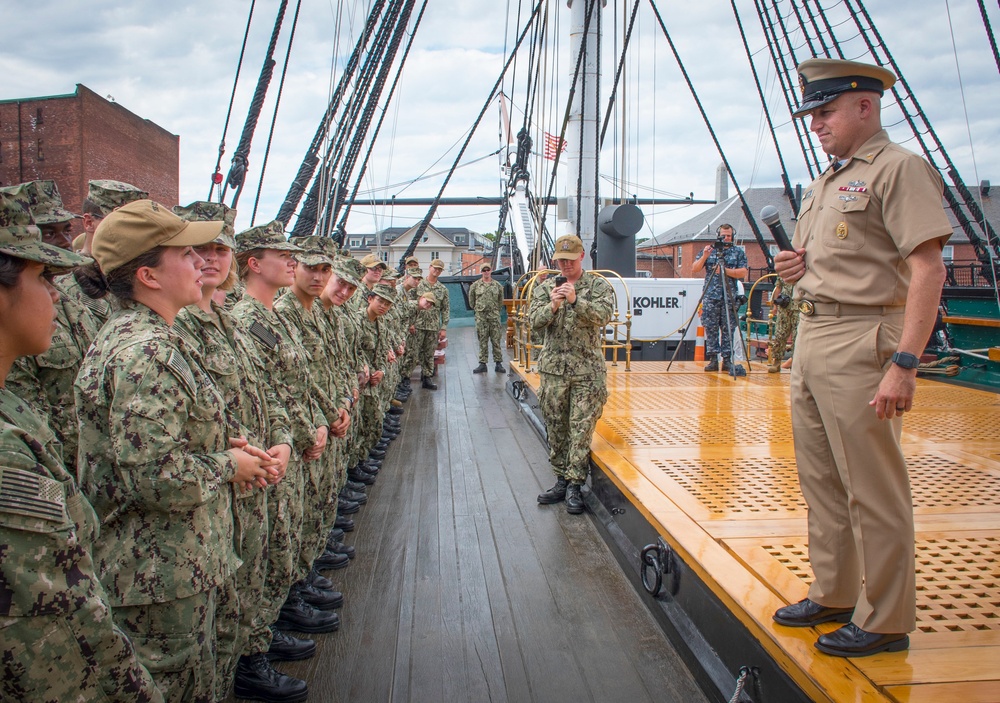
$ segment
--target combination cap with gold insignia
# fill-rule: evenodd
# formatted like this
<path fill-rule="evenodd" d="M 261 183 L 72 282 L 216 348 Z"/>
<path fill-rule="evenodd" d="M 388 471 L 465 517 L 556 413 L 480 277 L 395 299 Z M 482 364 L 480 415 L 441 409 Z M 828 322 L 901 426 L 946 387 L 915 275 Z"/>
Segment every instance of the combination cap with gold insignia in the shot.
<path fill-rule="evenodd" d="M 366 269 L 379 267 L 386 271 L 388 267 L 376 254 L 369 254 L 360 260 L 360 262 Z"/>
<path fill-rule="evenodd" d="M 387 283 L 383 283 L 379 282 L 373 287 L 372 292 L 376 295 L 391 303 L 395 302 L 396 292 L 395 286 Z"/>
<path fill-rule="evenodd" d="M 366 270 L 357 259 L 346 257 L 338 257 L 333 264 L 332 271 L 338 278 L 357 288 L 361 286 L 361 280 L 365 274 Z"/>
<path fill-rule="evenodd" d="M 234 227 L 237 211 L 221 203 L 209 201 L 196 201 L 186 206 L 175 205 L 171 210 L 185 221 L 198 222 L 223 222 L 222 234 L 213 241 L 234 251 L 236 247 Z"/>
<path fill-rule="evenodd" d="M 102 220 L 95 233 L 92 246 L 92 253 L 102 271 L 107 274 L 158 246 L 179 247 L 204 245 L 218 238 L 223 228 L 223 222 L 190 222 L 182 220 L 167 207 L 151 200 L 139 200 L 127 204 L 114 211 Z"/>
<path fill-rule="evenodd" d="M 880 96 L 896 82 L 896 76 L 890 71 L 879 66 L 854 61 L 820 58 L 813 58 L 803 62 L 797 67 L 802 95 L 802 104 L 793 114 L 794 118 L 803 117 L 814 109 L 830 102 L 846 92 L 859 91 L 877 92 Z"/>
<path fill-rule="evenodd" d="M 102 213 L 102 217 L 106 217 L 116 209 L 134 201 L 148 199 L 149 193 L 127 183 L 113 180 L 90 180 L 88 186 L 88 193 L 87 197 Z"/>
<path fill-rule="evenodd" d="M 572 260 L 576 259 L 584 250 L 583 242 L 580 238 L 574 235 L 563 235 L 556 240 L 552 257 L 553 261 L 561 259 Z"/>
<path fill-rule="evenodd" d="M 289 242 L 285 236 L 283 223 L 277 219 L 266 224 L 250 228 L 236 235 L 237 254 L 259 249 L 298 252 L 302 251 L 299 247 Z"/>
<path fill-rule="evenodd" d="M 43 242 L 39 228 L 33 224 L 29 206 L 29 197 L 23 184 L 0 191 L 0 252 L 18 258 L 41 263 L 48 267 L 65 269 L 88 263 L 90 259 Z"/>

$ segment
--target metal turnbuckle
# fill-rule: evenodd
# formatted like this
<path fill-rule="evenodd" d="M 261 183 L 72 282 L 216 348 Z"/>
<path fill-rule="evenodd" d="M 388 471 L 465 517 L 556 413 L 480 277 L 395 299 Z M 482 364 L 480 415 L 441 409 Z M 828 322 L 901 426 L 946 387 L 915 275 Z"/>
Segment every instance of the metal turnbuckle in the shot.
<path fill-rule="evenodd" d="M 671 576 L 669 591 L 671 595 L 676 595 L 679 589 L 680 572 L 676 565 L 674 553 L 670 546 L 666 544 L 662 537 L 658 537 L 657 542 L 646 546 L 641 553 L 641 580 L 646 591 L 654 597 L 658 597 L 663 586 L 663 579 L 665 575 Z"/>

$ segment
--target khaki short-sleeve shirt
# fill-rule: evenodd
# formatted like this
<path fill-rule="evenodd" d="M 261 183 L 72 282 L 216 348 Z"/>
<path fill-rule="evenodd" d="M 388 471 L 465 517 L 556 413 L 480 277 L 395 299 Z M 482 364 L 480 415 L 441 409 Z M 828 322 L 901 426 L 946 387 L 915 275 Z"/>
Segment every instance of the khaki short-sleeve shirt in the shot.
<path fill-rule="evenodd" d="M 943 180 L 925 159 L 890 142 L 884 129 L 866 142 L 856 154 L 839 169 L 829 168 L 812 183 L 804 194 L 793 239 L 793 246 L 806 248 L 806 270 L 796 287 L 796 298 L 825 303 L 877 306 L 897 306 L 905 304 L 910 280 L 910 270 L 904 259 L 921 244 L 940 237 L 942 246 L 953 231 L 942 206 Z"/>

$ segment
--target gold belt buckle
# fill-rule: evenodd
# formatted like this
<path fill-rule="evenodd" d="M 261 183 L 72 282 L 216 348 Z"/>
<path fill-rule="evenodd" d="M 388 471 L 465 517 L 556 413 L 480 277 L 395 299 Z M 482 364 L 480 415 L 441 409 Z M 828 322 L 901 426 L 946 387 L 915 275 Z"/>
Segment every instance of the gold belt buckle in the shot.
<path fill-rule="evenodd" d="M 801 300 L 798 304 L 798 309 L 800 313 L 807 316 L 812 316 L 815 312 L 815 304 L 811 301 L 805 300 Z"/>

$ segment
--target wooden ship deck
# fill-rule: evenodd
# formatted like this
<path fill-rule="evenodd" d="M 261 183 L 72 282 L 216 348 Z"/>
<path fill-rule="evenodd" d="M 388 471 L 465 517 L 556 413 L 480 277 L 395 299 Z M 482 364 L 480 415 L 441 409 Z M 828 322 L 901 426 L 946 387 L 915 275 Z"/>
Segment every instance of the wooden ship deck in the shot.
<path fill-rule="evenodd" d="M 561 506 L 537 506 L 534 496 L 553 481 L 531 408 L 539 378 L 511 361 L 512 376 L 470 374 L 476 362 L 473 329 L 453 329 L 438 392 L 416 390 L 407 405 L 402 436 L 390 446 L 383 470 L 348 539 L 359 551 L 350 568 L 329 574 L 347 597 L 339 633 L 316 636 L 320 652 L 310 661 L 278 664 L 278 669 L 309 680 L 311 701 L 671 701 L 730 700 L 742 670 L 748 673 L 742 700 L 901 701 L 1000 701 L 1000 441 L 997 420 L 1000 395 L 920 380 L 916 408 L 904 419 L 903 439 L 912 477 L 917 530 L 918 629 L 907 652 L 850 660 L 824 656 L 812 648 L 815 638 L 835 625 L 803 629 L 777 627 L 770 618 L 776 608 L 804 597 L 810 577 L 805 534 L 805 507 L 797 485 L 788 408 L 787 374 L 769 375 L 759 366 L 745 379 L 704 373 L 696 362 L 642 362 L 609 366 L 610 397 L 592 443 L 593 473 L 586 517 L 569 516 Z M 656 598 L 642 584 L 639 550 L 661 539 L 673 566 Z"/>

